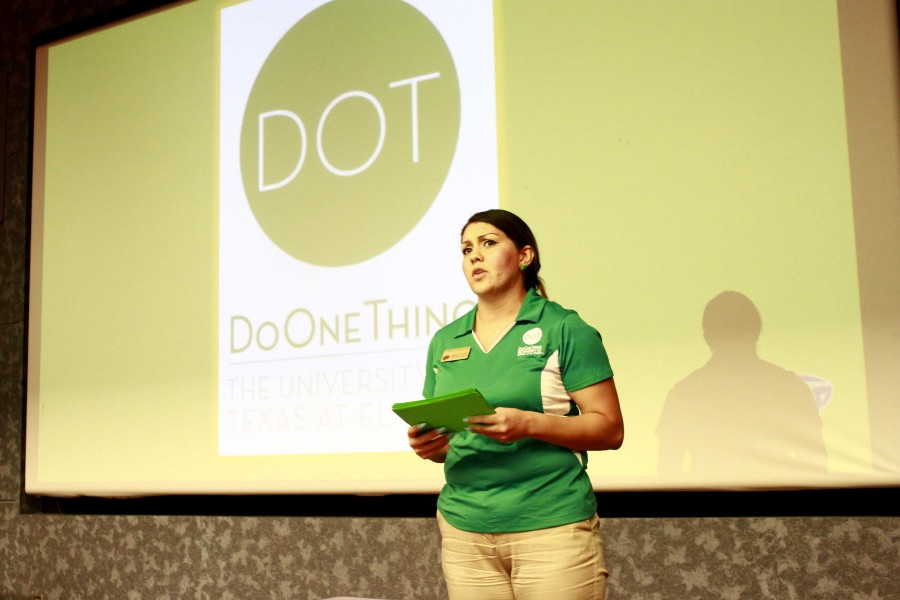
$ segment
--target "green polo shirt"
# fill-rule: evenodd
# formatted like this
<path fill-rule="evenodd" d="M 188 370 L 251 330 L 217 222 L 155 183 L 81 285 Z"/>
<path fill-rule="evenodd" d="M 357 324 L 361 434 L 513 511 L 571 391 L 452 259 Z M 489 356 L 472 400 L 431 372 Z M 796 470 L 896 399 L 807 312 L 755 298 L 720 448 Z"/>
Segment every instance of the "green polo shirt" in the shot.
<path fill-rule="evenodd" d="M 508 407 L 557 415 L 562 418 L 579 413 L 568 393 L 613 377 L 613 373 L 599 333 L 580 318 L 576 312 L 544 299 L 533 288 L 527 294 L 513 327 L 487 353 L 482 350 L 473 333 L 477 308 L 439 330 L 430 342 L 423 395 L 433 397 L 476 386 L 494 407 Z M 444 467 L 446 480 L 438 501 L 438 507 L 445 519 L 458 529 L 489 533 L 528 531 L 568 524 L 588 518 L 597 510 L 591 483 L 586 472 L 587 454 L 529 438 L 506 444 L 478 434 L 464 432 L 453 435 Z M 466 359 L 441 361 L 448 349 L 471 348 Z"/>

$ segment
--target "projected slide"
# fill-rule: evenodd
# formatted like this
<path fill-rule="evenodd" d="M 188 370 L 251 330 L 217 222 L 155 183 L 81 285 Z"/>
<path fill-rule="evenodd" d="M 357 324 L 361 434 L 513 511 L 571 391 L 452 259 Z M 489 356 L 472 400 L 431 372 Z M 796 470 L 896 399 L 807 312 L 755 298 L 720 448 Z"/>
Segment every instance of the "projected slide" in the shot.
<path fill-rule="evenodd" d="M 435 493 L 443 483 L 442 466 L 418 459 L 407 447 L 406 424 L 389 411 L 391 404 L 420 398 L 428 343 L 435 331 L 475 306 L 461 269 L 460 230 L 471 213 L 496 206 L 523 216 L 538 238 L 548 297 L 577 312 L 604 336 L 621 399 L 627 435 L 620 451 L 591 453 L 588 472 L 596 489 L 739 489 L 895 485 L 900 481 L 900 414 L 896 358 L 900 353 L 900 183 L 897 166 L 896 20 L 869 3 L 546 0 L 197 0 L 180 2 L 68 37 L 40 41 L 36 51 L 26 407 L 25 486 L 33 494 L 114 496 L 177 493 Z"/>
<path fill-rule="evenodd" d="M 433 333 L 474 306 L 469 293 L 451 255 L 428 252 L 438 242 L 451 249 L 458 244 L 457 225 L 474 212 L 498 204 L 492 10 L 488 3 L 473 3 L 464 12 L 449 3 L 351 2 L 320 3 L 258 0 L 221 11 L 219 314 L 219 449 L 225 455 L 290 454 L 404 450 L 406 442 L 389 407 L 400 398 L 420 398 L 423 380 L 423 351 Z"/>

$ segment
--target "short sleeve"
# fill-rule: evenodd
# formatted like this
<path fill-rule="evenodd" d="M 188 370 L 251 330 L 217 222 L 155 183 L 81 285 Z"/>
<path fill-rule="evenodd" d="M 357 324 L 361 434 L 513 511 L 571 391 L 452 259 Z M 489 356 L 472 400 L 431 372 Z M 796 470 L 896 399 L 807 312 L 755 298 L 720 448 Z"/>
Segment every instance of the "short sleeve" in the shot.
<path fill-rule="evenodd" d="M 567 391 L 571 392 L 601 382 L 614 376 L 607 353 L 600 334 L 597 330 L 583 321 L 580 316 L 573 312 L 562 320 L 560 328 L 560 364 L 562 380 Z"/>
<path fill-rule="evenodd" d="M 434 368 L 434 361 L 433 359 L 436 336 L 434 336 L 429 344 L 424 371 L 423 398 L 430 398 L 434 397 L 434 392 L 436 381 L 436 376 Z"/>

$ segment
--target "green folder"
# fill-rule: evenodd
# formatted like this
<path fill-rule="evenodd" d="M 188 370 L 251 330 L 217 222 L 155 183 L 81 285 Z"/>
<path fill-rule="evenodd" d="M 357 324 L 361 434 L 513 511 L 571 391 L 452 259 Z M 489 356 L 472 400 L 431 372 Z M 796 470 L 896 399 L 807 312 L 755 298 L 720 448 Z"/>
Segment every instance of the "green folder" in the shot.
<path fill-rule="evenodd" d="M 427 429 L 434 429 L 444 427 L 455 432 L 463 431 L 466 426 L 464 418 L 477 415 L 494 414 L 494 410 L 477 389 L 470 388 L 461 391 L 428 399 L 397 403 L 392 406 L 392 410 L 406 422 L 411 425 L 425 424 Z"/>

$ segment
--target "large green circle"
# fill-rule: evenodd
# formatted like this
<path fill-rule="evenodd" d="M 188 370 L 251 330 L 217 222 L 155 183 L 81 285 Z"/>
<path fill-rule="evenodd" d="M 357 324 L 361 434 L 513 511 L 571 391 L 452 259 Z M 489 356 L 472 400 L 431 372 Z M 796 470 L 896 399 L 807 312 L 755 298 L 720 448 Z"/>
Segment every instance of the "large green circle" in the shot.
<path fill-rule="evenodd" d="M 334 0 L 309 13 L 286 33 L 267 58 L 254 83 L 243 118 L 240 155 L 243 184 L 253 214 L 265 234 L 286 253 L 302 261 L 321 266 L 340 266 L 358 263 L 383 253 L 410 232 L 433 204 L 447 176 L 458 139 L 460 119 L 459 81 L 451 55 L 440 33 L 424 15 L 401 0 Z M 260 159 L 260 130 L 263 151 Z"/>

